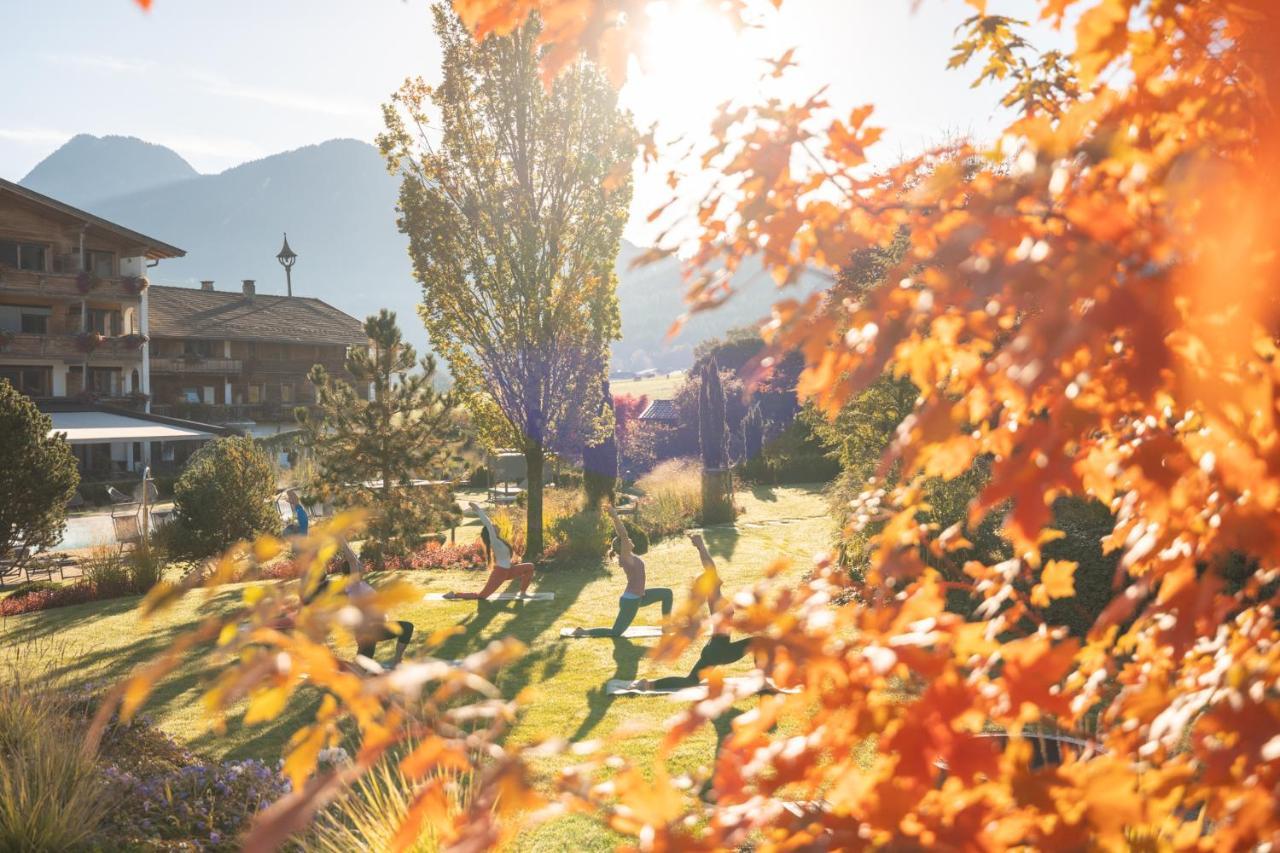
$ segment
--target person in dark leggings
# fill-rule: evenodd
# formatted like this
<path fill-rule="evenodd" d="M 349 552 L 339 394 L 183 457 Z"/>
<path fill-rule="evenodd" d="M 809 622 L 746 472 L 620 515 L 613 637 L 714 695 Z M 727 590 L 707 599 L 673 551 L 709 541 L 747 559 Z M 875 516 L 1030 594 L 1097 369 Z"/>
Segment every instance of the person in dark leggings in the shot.
<path fill-rule="evenodd" d="M 396 647 L 390 667 L 398 665 L 404 657 L 413 634 L 414 626 L 409 621 L 398 620 L 363 626 L 356 631 L 357 655 L 373 659 L 378 643 L 392 639 L 397 640 Z M 344 558 L 342 573 L 349 577 L 342 593 L 354 598 L 373 594 L 374 590 L 363 578 L 363 570 L 361 562 L 346 540 L 340 538 L 339 542 Z M 310 603 L 329 586 L 329 578 L 326 574 L 309 594 L 304 589 L 303 604 Z M 302 583 L 307 583 L 305 574 Z"/>
<path fill-rule="evenodd" d="M 727 629 L 712 635 L 689 674 L 684 676 L 672 676 L 651 680 L 638 680 L 637 685 L 641 690 L 675 691 L 700 684 L 707 669 L 737 662 L 747 656 L 751 651 L 752 636 L 733 642 Z M 721 593 L 721 583 L 716 566 L 700 534 L 691 534 L 690 541 L 698 551 L 704 572 L 695 585 L 708 589 L 708 611 L 714 615 Z M 732 610 L 728 609 L 725 617 L 731 616 Z"/>
<path fill-rule="evenodd" d="M 615 546 L 619 563 L 627 579 L 627 585 L 619 601 L 619 610 L 613 626 L 609 628 L 575 629 L 574 637 L 621 637 L 634 620 L 640 608 L 659 603 L 663 618 L 669 617 L 673 609 L 674 598 L 672 590 L 665 588 L 646 588 L 646 568 L 643 560 L 634 553 L 634 547 L 615 508 L 611 505 L 608 509 L 616 533 Z"/>

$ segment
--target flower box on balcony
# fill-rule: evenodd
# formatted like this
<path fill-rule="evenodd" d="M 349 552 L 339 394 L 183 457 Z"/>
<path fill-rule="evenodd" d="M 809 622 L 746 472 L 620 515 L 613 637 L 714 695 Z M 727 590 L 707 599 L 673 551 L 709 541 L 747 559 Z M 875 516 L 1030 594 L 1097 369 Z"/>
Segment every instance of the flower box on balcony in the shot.
<path fill-rule="evenodd" d="M 129 276 L 123 279 L 124 288 L 129 294 L 138 295 L 145 291 L 149 285 L 149 281 L 146 277 L 138 276 Z"/>
<path fill-rule="evenodd" d="M 76 284 L 77 288 L 81 294 L 87 294 L 92 291 L 98 282 L 97 276 L 93 273 L 89 271 L 81 271 L 76 277 Z"/>
<path fill-rule="evenodd" d="M 122 346 L 127 349 L 139 349 L 149 341 L 149 336 L 143 334 L 132 333 L 121 336 L 119 339 Z"/>
<path fill-rule="evenodd" d="M 97 349 L 104 341 L 106 337 L 94 332 L 83 332 L 76 335 L 76 344 L 79 351 L 86 353 L 91 353 Z"/>

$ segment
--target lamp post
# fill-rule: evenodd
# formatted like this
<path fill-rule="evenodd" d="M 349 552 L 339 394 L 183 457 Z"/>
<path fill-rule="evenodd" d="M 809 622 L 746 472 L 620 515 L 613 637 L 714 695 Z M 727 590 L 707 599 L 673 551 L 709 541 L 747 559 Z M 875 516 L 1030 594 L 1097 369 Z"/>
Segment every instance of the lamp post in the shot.
<path fill-rule="evenodd" d="M 287 233 L 285 233 L 282 248 L 276 258 L 286 271 L 287 289 L 288 296 L 292 297 L 291 276 L 291 271 L 292 267 L 296 261 L 297 255 L 291 249 L 287 241 Z"/>

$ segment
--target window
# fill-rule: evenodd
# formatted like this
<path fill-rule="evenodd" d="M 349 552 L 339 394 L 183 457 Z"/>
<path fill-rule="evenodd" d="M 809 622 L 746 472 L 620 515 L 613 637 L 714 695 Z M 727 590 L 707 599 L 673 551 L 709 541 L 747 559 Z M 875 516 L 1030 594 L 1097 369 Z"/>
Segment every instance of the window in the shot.
<path fill-rule="evenodd" d="M 21 307 L 20 332 L 34 334 L 47 334 L 51 308 Z"/>
<path fill-rule="evenodd" d="M 92 250 L 84 250 L 84 269 L 99 277 L 111 277 L 115 276 L 114 265 L 114 253 L 108 251 Z"/>
<path fill-rule="evenodd" d="M 287 404 L 294 402 L 294 386 L 290 383 L 282 383 L 280 390 L 281 402 Z"/>
<path fill-rule="evenodd" d="M 48 247 L 41 244 L 12 241 L 0 240 L 0 263 L 19 269 L 38 272 L 44 272 L 46 268 L 46 259 L 48 252 Z"/>
<path fill-rule="evenodd" d="M 184 355 L 208 358 L 213 355 L 213 342 L 204 340 L 186 340 L 183 343 Z"/>
<path fill-rule="evenodd" d="M 250 384 L 247 386 L 248 396 L 248 403 L 255 404 L 264 402 L 264 386 L 257 384 Z"/>
<path fill-rule="evenodd" d="M 107 309 L 89 308 L 88 313 L 89 330 L 105 336 L 115 336 L 121 334 L 122 324 L 121 314 L 118 310 Z"/>
<path fill-rule="evenodd" d="M 50 367 L 9 366 L 0 365 L 0 379 L 9 381 L 11 385 L 19 391 L 32 397 L 46 397 L 51 396 L 51 375 L 52 371 Z"/>
<path fill-rule="evenodd" d="M 118 396 L 121 391 L 121 372 L 120 368 L 90 367 L 88 371 L 88 390 L 107 396 Z"/>

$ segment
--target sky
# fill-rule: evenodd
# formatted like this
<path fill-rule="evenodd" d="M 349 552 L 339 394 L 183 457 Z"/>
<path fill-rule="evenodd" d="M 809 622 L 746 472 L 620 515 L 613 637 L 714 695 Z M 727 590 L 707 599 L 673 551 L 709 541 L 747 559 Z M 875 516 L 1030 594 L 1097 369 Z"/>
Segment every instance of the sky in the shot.
<path fill-rule="evenodd" d="M 200 172 L 218 172 L 247 161 L 340 136 L 372 141 L 381 128 L 380 106 L 407 76 L 439 80 L 440 51 L 432 32 L 428 0 L 154 0 L 148 13 L 129 0 L 43 0 L 37 3 L 13 3 L 4 13 L 9 38 L 0 60 L 0 177 L 17 180 L 75 133 L 130 135 L 173 148 Z M 974 69 L 945 70 L 955 28 L 972 10 L 961 0 L 792 0 L 779 12 L 765 11 L 761 28 L 738 34 L 686 0 L 658 0 L 650 6 L 653 38 L 620 98 L 642 128 L 659 121 L 661 136 L 698 139 L 721 101 L 751 96 L 759 87 L 758 55 L 776 55 L 793 46 L 798 67 L 788 74 L 781 93 L 801 96 L 826 84 L 832 105 L 845 111 L 863 103 L 876 103 L 875 123 L 889 129 L 875 156 L 885 163 L 956 134 L 988 139 L 999 126 L 998 89 L 970 89 Z M 628 238 L 643 245 L 652 239 L 645 215 L 668 198 L 663 173 L 638 174 Z M 991 10 L 1027 17 L 1033 13 L 1029 0 L 989 3 Z M 1038 46 L 1059 46 L 1063 37 L 1043 26 L 1033 32 Z"/>

